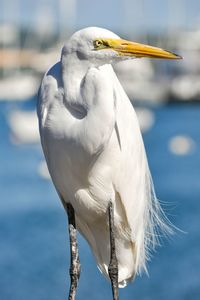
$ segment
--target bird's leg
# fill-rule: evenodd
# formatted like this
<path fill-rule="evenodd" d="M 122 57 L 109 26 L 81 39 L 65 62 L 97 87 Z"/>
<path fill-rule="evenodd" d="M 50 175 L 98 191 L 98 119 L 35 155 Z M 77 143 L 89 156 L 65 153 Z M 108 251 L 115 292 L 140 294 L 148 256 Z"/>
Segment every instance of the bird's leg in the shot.
<path fill-rule="evenodd" d="M 66 204 L 65 202 L 64 206 L 66 210 L 68 215 L 69 233 L 70 245 L 71 263 L 69 272 L 70 274 L 71 282 L 70 287 L 69 296 L 68 300 L 73 300 L 75 299 L 76 291 L 77 286 L 80 275 L 81 268 L 78 251 L 78 247 L 77 240 L 76 231 L 75 214 L 74 209 L 72 205 L 68 203 Z"/>
<path fill-rule="evenodd" d="M 110 262 L 108 267 L 108 271 L 111 282 L 112 288 L 113 300 L 119 300 L 118 283 L 118 263 L 116 255 L 115 241 L 114 224 L 114 220 L 113 205 L 111 201 L 110 200 L 108 207 L 109 224 L 110 240 Z"/>

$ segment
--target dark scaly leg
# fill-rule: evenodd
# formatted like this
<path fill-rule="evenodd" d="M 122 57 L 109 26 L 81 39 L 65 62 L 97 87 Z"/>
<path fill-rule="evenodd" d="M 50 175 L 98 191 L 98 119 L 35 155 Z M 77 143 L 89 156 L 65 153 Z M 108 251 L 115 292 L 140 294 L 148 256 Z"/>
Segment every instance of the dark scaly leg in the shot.
<path fill-rule="evenodd" d="M 114 224 L 114 220 L 113 205 L 111 201 L 110 200 L 108 207 L 109 224 L 110 240 L 110 263 L 108 269 L 109 276 L 111 281 L 112 288 L 113 300 L 119 300 L 118 283 L 118 263 L 116 255 L 115 241 Z"/>
<path fill-rule="evenodd" d="M 65 203 L 63 199 L 62 200 L 63 204 L 68 215 L 69 234 L 70 244 L 70 248 L 71 260 L 70 269 L 69 271 L 71 280 L 68 300 L 75 300 L 76 290 L 78 283 L 78 282 L 80 275 L 81 268 L 78 251 L 78 247 L 77 240 L 76 232 L 75 213 L 72 205 L 68 203 Z"/>

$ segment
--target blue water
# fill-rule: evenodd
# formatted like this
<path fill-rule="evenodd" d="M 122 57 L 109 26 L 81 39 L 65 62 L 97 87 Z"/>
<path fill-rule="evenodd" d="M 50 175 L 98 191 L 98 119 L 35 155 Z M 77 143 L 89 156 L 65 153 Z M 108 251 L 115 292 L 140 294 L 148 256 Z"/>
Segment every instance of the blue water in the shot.
<path fill-rule="evenodd" d="M 34 107 L 34 100 L 26 103 L 0 103 L 0 300 L 55 300 L 67 299 L 69 283 L 68 271 L 69 261 L 69 252 L 66 216 L 51 183 L 38 175 L 37 168 L 43 156 L 39 145 L 13 145 L 10 140 L 10 131 L 7 119 L 10 112 L 15 108 L 30 109 Z M 169 241 L 163 241 L 163 246 L 158 248 L 148 266 L 149 276 L 137 277 L 134 283 L 124 289 L 120 290 L 121 299 L 154 300 L 191 300 L 200 300 L 200 185 L 200 105 L 171 105 L 153 109 L 156 121 L 152 129 L 144 135 L 147 152 L 158 196 L 164 202 L 163 206 L 171 221 L 186 233 L 177 232 Z M 80 257 L 82 264 L 82 272 L 76 300 L 87 299 L 106 300 L 111 299 L 110 285 L 98 270 L 86 242 L 79 236 Z M 190 153 L 183 156 L 174 155 L 169 151 L 168 144 L 170 138 L 180 134 L 189 135 L 193 140 L 196 148 Z"/>

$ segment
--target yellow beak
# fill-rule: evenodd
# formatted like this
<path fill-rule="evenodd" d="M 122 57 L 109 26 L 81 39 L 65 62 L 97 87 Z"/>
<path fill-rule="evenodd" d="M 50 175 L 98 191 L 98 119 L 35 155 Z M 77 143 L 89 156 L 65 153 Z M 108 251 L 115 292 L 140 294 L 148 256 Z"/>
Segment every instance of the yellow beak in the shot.
<path fill-rule="evenodd" d="M 151 46 L 143 44 L 132 42 L 127 40 L 119 39 L 105 39 L 101 41 L 104 43 L 105 47 L 101 49 L 104 49 L 109 48 L 114 50 L 120 54 L 122 56 L 127 56 L 139 58 L 142 57 L 158 58 L 169 59 L 182 59 L 182 57 L 174 53 L 164 50 L 164 49 Z"/>

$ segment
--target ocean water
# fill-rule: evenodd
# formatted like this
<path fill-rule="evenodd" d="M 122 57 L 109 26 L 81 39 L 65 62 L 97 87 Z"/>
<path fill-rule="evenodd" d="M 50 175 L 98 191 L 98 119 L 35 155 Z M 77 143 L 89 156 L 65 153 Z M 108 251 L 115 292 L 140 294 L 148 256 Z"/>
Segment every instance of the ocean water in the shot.
<path fill-rule="evenodd" d="M 66 215 L 59 201 L 51 182 L 39 176 L 38 171 L 38 165 L 44 159 L 39 145 L 16 145 L 11 142 L 8 115 L 14 109 L 32 109 L 35 105 L 33 100 L 25 103 L 0 103 L 0 300 L 56 300 L 67 299 L 69 284 L 68 268 L 69 264 L 69 247 Z M 144 274 L 126 288 L 120 290 L 120 299 L 158 300 L 200 300 L 200 175 L 200 105 L 169 105 L 151 109 L 155 118 L 155 124 L 149 131 L 144 134 L 145 145 L 158 197 L 162 200 L 164 210 L 172 222 L 184 232 L 178 232 L 168 240 L 163 240 L 162 246 L 157 249 L 148 265 L 149 276 Z M 101 275 L 97 268 L 87 243 L 79 235 L 79 248 L 82 267 L 82 272 L 77 294 L 77 300 L 86 299 L 112 299 L 109 282 Z M 193 144 L 186 147 L 185 155 L 177 155 L 170 150 L 169 144 L 172 138 L 182 135 L 188 137 Z"/>

